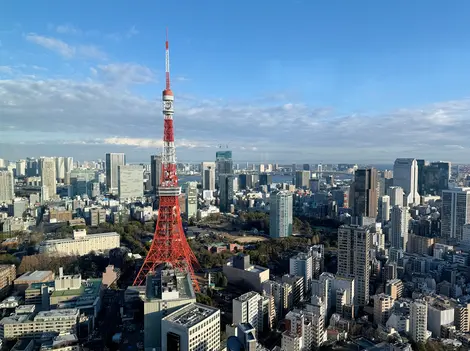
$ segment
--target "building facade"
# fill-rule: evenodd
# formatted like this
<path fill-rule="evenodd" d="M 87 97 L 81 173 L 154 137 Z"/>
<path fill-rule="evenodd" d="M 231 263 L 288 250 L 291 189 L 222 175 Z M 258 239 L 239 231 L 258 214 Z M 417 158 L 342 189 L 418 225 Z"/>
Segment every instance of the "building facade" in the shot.
<path fill-rule="evenodd" d="M 272 238 L 279 238 L 288 237 L 292 235 L 293 229 L 293 196 L 291 192 L 285 191 L 280 191 L 271 193 L 270 198 L 270 227 L 269 231 Z"/>
<path fill-rule="evenodd" d="M 118 168 L 118 195 L 121 200 L 126 199 L 134 199 L 143 197 L 143 167 L 140 165 L 119 165 Z"/>
<path fill-rule="evenodd" d="M 4 202 L 9 203 L 10 203 L 15 196 L 14 189 L 14 179 L 13 172 L 9 171 L 1 171 L 0 169 L 0 203 Z"/>
<path fill-rule="evenodd" d="M 126 163 L 125 153 L 106 153 L 106 159 L 105 163 L 106 167 L 106 184 L 108 192 L 112 194 L 118 194 L 118 170 L 119 166 L 127 164 Z"/>

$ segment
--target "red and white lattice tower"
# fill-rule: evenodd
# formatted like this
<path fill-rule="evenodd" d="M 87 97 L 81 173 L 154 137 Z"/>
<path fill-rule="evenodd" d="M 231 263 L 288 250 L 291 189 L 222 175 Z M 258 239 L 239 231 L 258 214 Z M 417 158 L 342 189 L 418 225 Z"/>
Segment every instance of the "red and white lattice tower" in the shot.
<path fill-rule="evenodd" d="M 188 243 L 184 234 L 181 217 L 179 202 L 178 200 L 181 193 L 181 189 L 178 185 L 176 157 L 174 138 L 173 116 L 174 110 L 173 108 L 174 96 L 170 88 L 169 45 L 167 35 L 166 46 L 166 87 L 162 94 L 163 105 L 164 125 L 162 167 L 160 185 L 158 189 L 159 197 L 159 206 L 158 217 L 154 237 L 150 248 L 146 258 L 134 282 L 133 286 L 139 286 L 145 283 L 147 274 L 156 270 L 159 265 L 167 263 L 172 265 L 173 267 L 190 273 L 192 277 L 194 287 L 197 292 L 199 287 L 195 278 L 194 269 L 200 266 Z"/>

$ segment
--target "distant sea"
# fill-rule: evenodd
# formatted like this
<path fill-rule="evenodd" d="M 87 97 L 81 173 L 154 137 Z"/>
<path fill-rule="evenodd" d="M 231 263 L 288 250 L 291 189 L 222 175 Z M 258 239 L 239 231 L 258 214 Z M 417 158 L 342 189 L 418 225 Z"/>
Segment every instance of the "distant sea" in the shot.
<path fill-rule="evenodd" d="M 180 176 L 179 177 L 179 183 L 182 184 L 186 182 L 193 181 L 199 182 L 200 183 L 202 182 L 201 177 L 200 175 L 182 175 Z M 292 183 L 292 176 L 278 175 L 274 175 L 273 178 L 273 183 Z"/>

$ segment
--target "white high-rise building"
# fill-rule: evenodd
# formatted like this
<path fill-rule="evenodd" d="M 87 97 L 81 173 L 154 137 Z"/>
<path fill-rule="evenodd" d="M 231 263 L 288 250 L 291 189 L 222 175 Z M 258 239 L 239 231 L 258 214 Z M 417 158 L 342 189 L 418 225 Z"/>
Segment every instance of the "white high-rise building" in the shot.
<path fill-rule="evenodd" d="M 50 157 L 41 157 L 40 160 L 40 165 L 41 185 L 47 189 L 47 192 L 44 192 L 43 196 L 42 201 L 47 201 L 47 200 L 56 196 L 56 166 L 55 159 Z"/>
<path fill-rule="evenodd" d="M 338 267 L 337 274 L 343 277 L 355 279 L 355 304 L 366 306 L 369 302 L 370 261 L 371 236 L 369 228 L 353 225 L 349 226 L 342 226 L 338 228 Z"/>
<path fill-rule="evenodd" d="M 292 235 L 293 227 L 293 196 L 291 192 L 287 191 L 280 191 L 271 193 L 270 198 L 270 238 L 279 238 L 288 237 Z"/>
<path fill-rule="evenodd" d="M 63 157 L 55 157 L 56 169 L 56 176 L 57 180 L 60 180 L 65 178 L 65 158 Z"/>
<path fill-rule="evenodd" d="M 411 303 L 410 308 L 410 335 L 411 339 L 415 342 L 426 342 L 428 337 L 427 326 L 427 305 L 426 301 L 422 300 L 416 300 Z"/>
<path fill-rule="evenodd" d="M 379 221 L 384 222 L 388 222 L 390 219 L 390 196 L 386 195 L 379 197 L 378 216 Z"/>
<path fill-rule="evenodd" d="M 220 346 L 220 310 L 212 307 L 196 303 L 192 303 L 183 307 L 163 318 L 161 324 L 162 341 L 161 350 L 185 350 L 189 351 L 212 350 L 219 350 Z"/>
<path fill-rule="evenodd" d="M 108 192 L 114 194 L 118 194 L 118 167 L 126 164 L 125 153 L 106 153 L 106 183 Z"/>
<path fill-rule="evenodd" d="M 403 159 L 399 158 L 395 160 L 393 171 L 393 182 L 394 186 L 400 186 L 403 190 L 406 196 L 407 201 L 406 206 L 411 205 L 420 205 L 420 196 L 418 193 L 418 165 L 416 159 L 408 158 L 410 159 Z"/>
<path fill-rule="evenodd" d="M 402 207 L 397 205 L 392 208 L 391 213 L 391 245 L 393 248 L 406 250 L 408 241 L 408 230 L 410 218 L 409 207 Z"/>
<path fill-rule="evenodd" d="M 251 291 L 232 300 L 232 310 L 233 316 L 232 320 L 233 324 L 246 323 L 250 323 L 255 328 L 257 333 L 262 332 L 270 328 L 265 323 L 268 319 L 270 306 L 271 302 L 270 298 L 266 296 L 261 296 L 258 292 Z"/>
<path fill-rule="evenodd" d="M 201 167 L 202 182 L 202 186 L 203 190 L 209 190 L 214 191 L 215 189 L 216 177 L 215 178 L 216 172 L 216 163 L 214 162 L 202 162 Z"/>
<path fill-rule="evenodd" d="M 128 199 L 143 198 L 143 169 L 142 165 L 120 165 L 118 168 L 118 195 L 121 200 Z"/>
<path fill-rule="evenodd" d="M 4 168 L 6 164 L 5 160 L 4 159 L 0 159 L 0 168 Z"/>
<path fill-rule="evenodd" d="M 17 177 L 21 177 L 26 175 L 26 160 L 20 160 L 16 162 L 16 175 Z"/>
<path fill-rule="evenodd" d="M 393 186 L 388 188 L 387 192 L 390 197 L 390 207 L 399 206 L 403 206 L 404 200 L 404 195 L 403 188 L 402 188 L 398 186 Z"/>
<path fill-rule="evenodd" d="M 1 171 L 0 169 L 0 203 L 5 202 L 10 203 L 15 196 L 14 189 L 14 177 L 12 172 L 10 171 Z"/>
<path fill-rule="evenodd" d="M 186 211 L 187 219 L 194 218 L 194 220 L 197 216 L 198 204 L 198 195 L 197 182 L 188 182 L 187 185 L 185 192 L 186 194 Z"/>
<path fill-rule="evenodd" d="M 470 187 L 466 188 L 456 188 L 442 191 L 441 225 L 441 237 L 452 239 L 463 240 L 463 226 L 470 222 Z"/>
<path fill-rule="evenodd" d="M 65 174 L 70 173 L 74 168 L 74 166 L 73 157 L 65 157 L 64 160 Z"/>
<path fill-rule="evenodd" d="M 307 253 L 299 253 L 295 256 L 290 258 L 289 273 L 291 275 L 304 277 L 304 291 L 306 292 L 310 291 L 313 277 L 313 258 L 311 254 Z"/>

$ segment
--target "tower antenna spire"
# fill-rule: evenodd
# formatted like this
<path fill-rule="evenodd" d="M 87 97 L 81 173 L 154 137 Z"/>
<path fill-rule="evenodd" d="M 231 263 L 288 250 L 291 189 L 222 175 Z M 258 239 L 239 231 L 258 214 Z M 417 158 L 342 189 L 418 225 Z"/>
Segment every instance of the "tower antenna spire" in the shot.
<path fill-rule="evenodd" d="M 168 30 L 168 28 L 166 28 L 166 46 L 165 59 L 165 63 L 166 83 L 166 90 L 170 90 L 170 66 L 169 49 Z"/>

